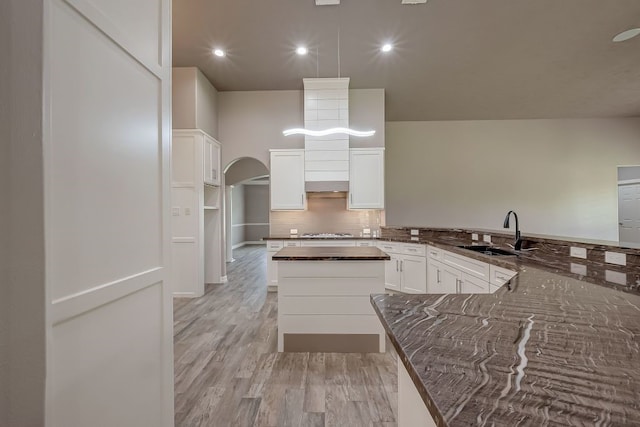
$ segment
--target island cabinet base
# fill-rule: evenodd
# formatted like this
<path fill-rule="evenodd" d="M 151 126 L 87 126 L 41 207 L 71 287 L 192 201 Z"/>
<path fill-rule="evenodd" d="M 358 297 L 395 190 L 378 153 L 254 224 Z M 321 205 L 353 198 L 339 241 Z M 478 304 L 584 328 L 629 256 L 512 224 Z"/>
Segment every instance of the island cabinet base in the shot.
<path fill-rule="evenodd" d="M 370 303 L 370 295 L 384 293 L 384 261 L 279 261 L 278 270 L 278 351 L 314 352 L 318 351 L 341 352 L 385 352 L 385 334 L 383 328 Z"/>
<path fill-rule="evenodd" d="M 401 360 L 398 360 L 398 427 L 436 427 L 437 425 L 432 417 L 414 384 Z"/>

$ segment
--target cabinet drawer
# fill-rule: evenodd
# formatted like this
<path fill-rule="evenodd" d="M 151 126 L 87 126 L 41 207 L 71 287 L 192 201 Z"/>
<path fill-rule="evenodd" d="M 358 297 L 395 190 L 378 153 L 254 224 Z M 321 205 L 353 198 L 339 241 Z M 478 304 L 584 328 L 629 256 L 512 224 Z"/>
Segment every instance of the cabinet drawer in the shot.
<path fill-rule="evenodd" d="M 427 246 L 427 255 L 430 259 L 441 260 L 442 260 L 442 250 L 438 248 L 431 246 Z"/>
<path fill-rule="evenodd" d="M 492 285 L 500 287 L 507 282 L 516 275 L 516 271 L 509 270 L 498 266 L 490 265 L 490 282 Z"/>
<path fill-rule="evenodd" d="M 454 267 L 464 273 L 466 273 L 481 279 L 489 283 L 490 271 L 489 264 L 470 258 L 459 255 L 446 251 L 442 251 L 442 262 L 446 264 Z"/>
<path fill-rule="evenodd" d="M 402 246 L 402 253 L 404 254 L 420 256 L 426 256 L 426 247 L 425 245 L 417 244 L 406 244 Z"/>
<path fill-rule="evenodd" d="M 459 293 L 466 294 L 483 294 L 490 293 L 489 283 L 483 280 L 477 278 L 469 274 L 464 273 L 461 278 L 460 285 Z"/>
<path fill-rule="evenodd" d="M 283 241 L 271 241 L 271 240 L 267 242 L 267 250 L 270 251 L 278 251 L 283 248 Z"/>
<path fill-rule="evenodd" d="M 383 251 L 389 253 L 401 253 L 401 245 L 396 243 L 384 242 L 378 242 L 378 248 Z"/>
<path fill-rule="evenodd" d="M 299 247 L 300 245 L 300 241 L 284 241 L 284 247 Z"/>

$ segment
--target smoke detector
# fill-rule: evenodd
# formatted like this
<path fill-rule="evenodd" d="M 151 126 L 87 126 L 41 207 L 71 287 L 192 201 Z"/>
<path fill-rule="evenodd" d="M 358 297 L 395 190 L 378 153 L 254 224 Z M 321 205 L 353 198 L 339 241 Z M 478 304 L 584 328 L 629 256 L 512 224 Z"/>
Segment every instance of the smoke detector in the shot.
<path fill-rule="evenodd" d="M 340 0 L 315 0 L 315 4 L 318 6 L 327 5 L 338 5 L 340 4 Z"/>
<path fill-rule="evenodd" d="M 402 4 L 407 4 L 411 5 L 416 4 L 424 4 L 428 1 L 426 0 L 402 0 Z"/>

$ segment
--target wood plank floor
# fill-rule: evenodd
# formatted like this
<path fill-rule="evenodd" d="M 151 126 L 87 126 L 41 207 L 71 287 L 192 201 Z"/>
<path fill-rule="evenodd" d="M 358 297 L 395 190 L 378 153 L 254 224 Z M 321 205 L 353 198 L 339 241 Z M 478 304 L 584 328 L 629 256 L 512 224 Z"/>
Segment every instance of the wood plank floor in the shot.
<path fill-rule="evenodd" d="M 174 299 L 175 390 L 175 426 L 349 426 L 396 426 L 397 398 L 396 358 L 391 349 L 387 354 L 291 353 L 276 353 L 277 294 L 266 292 L 266 251 L 264 246 L 248 246 L 234 251 L 235 262 L 228 265 L 228 283 L 221 285 L 207 285 L 205 296 L 195 299 Z"/>

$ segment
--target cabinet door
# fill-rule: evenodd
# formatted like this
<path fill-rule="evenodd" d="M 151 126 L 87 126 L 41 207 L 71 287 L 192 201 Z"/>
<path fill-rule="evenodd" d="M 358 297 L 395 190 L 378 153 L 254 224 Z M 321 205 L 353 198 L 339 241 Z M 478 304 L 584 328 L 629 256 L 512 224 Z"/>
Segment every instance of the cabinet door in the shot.
<path fill-rule="evenodd" d="M 463 274 L 460 283 L 460 287 L 459 291 L 463 294 L 481 294 L 490 293 L 489 283 L 468 274 Z"/>
<path fill-rule="evenodd" d="M 427 293 L 427 263 L 425 257 L 404 255 L 400 264 L 402 277 L 401 284 L 401 291 L 408 293 Z"/>
<path fill-rule="evenodd" d="M 434 260 L 429 260 L 428 265 L 428 283 L 427 292 L 433 294 L 453 294 L 458 293 L 458 284 L 462 274 L 457 270 L 438 261 Z"/>
<path fill-rule="evenodd" d="M 351 149 L 350 155 L 349 196 L 349 209 L 384 209 L 384 149 Z"/>
<path fill-rule="evenodd" d="M 385 287 L 391 290 L 398 291 L 402 290 L 400 285 L 401 281 L 400 265 L 401 257 L 397 255 L 393 254 L 389 254 L 391 259 L 385 262 Z"/>
<path fill-rule="evenodd" d="M 279 150 L 271 152 L 271 167 L 270 184 L 271 206 L 271 210 L 305 210 L 304 169 L 304 150 Z"/>
<path fill-rule="evenodd" d="M 203 145 L 203 179 L 205 183 L 209 184 L 213 184 L 213 169 L 212 158 L 213 144 L 210 139 L 205 137 Z"/>

